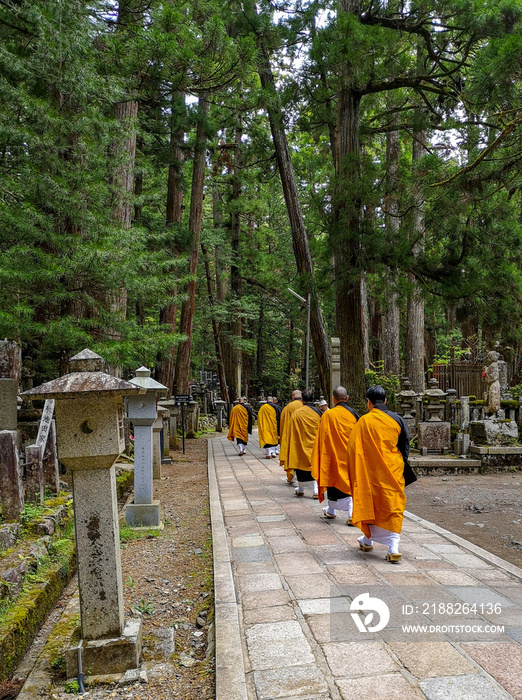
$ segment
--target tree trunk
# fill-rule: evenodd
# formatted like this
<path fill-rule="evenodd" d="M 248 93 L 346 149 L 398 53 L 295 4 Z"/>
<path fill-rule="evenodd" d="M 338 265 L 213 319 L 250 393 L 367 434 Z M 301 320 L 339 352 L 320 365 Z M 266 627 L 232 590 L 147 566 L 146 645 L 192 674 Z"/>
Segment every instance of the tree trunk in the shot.
<path fill-rule="evenodd" d="M 424 391 L 425 385 L 425 368 L 424 301 L 421 288 L 417 280 L 410 273 L 408 277 L 411 287 L 407 303 L 407 333 L 405 367 L 405 373 L 412 385 L 412 390 L 420 393 Z M 424 209 L 425 205 L 420 190 L 415 190 L 414 194 L 415 200 L 412 227 L 412 252 L 415 259 L 420 255 L 424 247 Z M 426 154 L 426 135 L 424 131 L 414 132 L 412 152 L 412 159 L 414 165 Z"/>
<path fill-rule="evenodd" d="M 388 270 L 386 277 L 386 291 L 387 301 L 382 318 L 381 334 L 384 364 L 384 373 L 400 376 L 400 324 L 399 295 L 397 289 L 398 270 Z M 397 180 L 400 148 L 398 131 L 391 131 L 387 133 L 386 153 L 386 195 L 384 203 L 385 212 L 385 221 L 388 244 L 393 247 L 399 239 L 400 222 L 399 213 L 399 204 L 397 196 Z"/>
<path fill-rule="evenodd" d="M 370 364 L 370 355 L 369 351 L 370 339 L 370 320 L 367 289 L 367 277 L 364 271 L 361 276 L 361 305 L 362 303 L 361 315 L 363 322 L 363 332 L 364 354 L 364 368 L 369 370 Z"/>
<path fill-rule="evenodd" d="M 219 332 L 214 310 L 214 299 L 212 289 L 212 282 L 209 263 L 205 246 L 201 243 L 201 250 L 204 257 L 204 261 L 207 284 L 208 301 L 209 303 L 214 340 L 215 346 L 221 397 L 228 406 L 229 400 L 225 375 L 221 339 Z"/>
<path fill-rule="evenodd" d="M 241 115 L 237 114 L 236 120 L 232 188 L 232 200 L 234 204 L 231 214 L 232 250 L 231 279 L 231 290 L 233 302 L 239 306 L 242 295 L 242 281 L 240 267 L 241 216 L 238 210 L 238 206 L 241 195 L 241 179 L 240 175 L 242 158 L 241 140 L 243 132 Z M 242 333 L 242 320 L 238 308 L 230 327 L 233 345 L 236 344 L 231 353 L 233 384 L 235 391 L 234 399 L 242 394 L 241 388 L 242 384 L 242 367 L 243 359 L 240 344 Z"/>
<path fill-rule="evenodd" d="M 193 320 L 195 305 L 196 277 L 198 264 L 203 202 L 207 139 L 206 130 L 206 122 L 209 111 L 208 93 L 201 93 L 199 100 L 199 110 L 200 116 L 197 127 L 192 179 L 191 200 L 189 220 L 189 231 L 192 237 L 189 265 L 189 274 L 191 278 L 186 286 L 186 301 L 183 301 L 180 324 L 180 332 L 187 338 L 179 344 L 176 361 L 175 384 L 175 394 L 188 394 L 192 340 Z"/>
<path fill-rule="evenodd" d="M 344 61 L 339 67 L 340 83 L 337 105 L 337 138 L 336 181 L 332 207 L 335 265 L 336 305 L 336 328 L 340 343 L 341 383 L 347 388 L 354 405 L 363 409 L 365 405 L 364 350 L 361 287 L 361 278 L 357 263 L 358 241 L 360 228 L 361 204 L 353 193 L 353 187 L 359 178 L 360 136 L 359 131 L 361 94 L 355 88 L 354 67 Z M 339 13 L 358 14 L 360 0 L 339 0 Z"/>
<path fill-rule="evenodd" d="M 184 156 L 182 147 L 184 135 L 184 130 L 181 124 L 183 120 L 182 115 L 185 109 L 184 92 L 175 92 L 172 97 L 169 164 L 168 174 L 166 220 L 167 226 L 173 228 L 180 225 L 182 221 L 182 207 L 184 191 L 183 184 L 183 172 Z M 176 296 L 177 297 L 176 269 L 174 266 L 171 271 L 172 279 L 172 302 L 161 309 L 159 316 L 160 323 L 168 326 L 172 333 L 176 332 L 177 310 Z M 174 383 L 175 355 L 175 346 L 171 345 L 169 356 L 162 359 L 156 378 L 161 383 L 168 387 L 170 393 Z M 173 259 L 179 257 L 179 251 L 177 245 L 172 245 L 170 251 Z"/>
<path fill-rule="evenodd" d="M 121 137 L 115 145 L 115 157 L 117 164 L 113 177 L 113 189 L 114 193 L 113 216 L 117 226 L 124 230 L 130 229 L 132 224 L 133 208 L 134 172 L 136 149 L 136 122 L 138 111 L 138 103 L 135 99 L 115 104 L 114 111 L 115 119 L 120 123 Z M 127 290 L 122 283 L 118 292 L 110 296 L 110 308 L 120 316 L 121 321 L 125 321 L 127 308 Z"/>
<path fill-rule="evenodd" d="M 311 293 L 311 334 L 317 362 L 321 392 L 326 396 L 330 396 L 330 367 L 329 346 L 326 328 L 314 282 L 314 272 L 305 225 L 300 203 L 296 180 L 285 131 L 283 125 L 283 116 L 279 104 L 268 52 L 260 37 L 260 65 L 258 69 L 262 86 L 267 95 L 267 108 L 274 147 L 292 234 L 293 247 L 297 268 L 301 278 L 301 290 Z"/>
<path fill-rule="evenodd" d="M 261 296 L 260 302 L 259 317 L 258 321 L 257 336 L 256 368 L 257 381 L 261 387 L 261 381 L 265 360 L 264 331 L 264 300 Z"/>

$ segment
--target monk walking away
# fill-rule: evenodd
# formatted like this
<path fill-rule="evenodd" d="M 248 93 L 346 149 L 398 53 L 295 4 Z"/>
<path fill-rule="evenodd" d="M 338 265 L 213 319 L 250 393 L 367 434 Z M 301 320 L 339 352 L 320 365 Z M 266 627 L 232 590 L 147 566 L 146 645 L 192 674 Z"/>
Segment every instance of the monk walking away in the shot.
<path fill-rule="evenodd" d="M 346 388 L 338 385 L 333 391 L 333 398 L 334 408 L 324 412 L 320 422 L 312 453 L 311 466 L 311 473 L 317 484 L 320 503 L 327 496 L 327 507 L 323 509 L 325 519 L 336 519 L 337 510 L 346 512 L 348 517 L 346 524 L 351 526 L 352 506 L 352 499 L 348 475 L 347 448 L 350 436 L 359 418 L 357 412 L 348 405 L 348 396 Z"/>
<path fill-rule="evenodd" d="M 360 550 L 367 552 L 372 550 L 374 542 L 388 546 L 387 561 L 396 562 L 400 561 L 399 544 L 404 512 L 406 504 L 404 472 L 404 467 L 409 455 L 409 439 L 406 427 L 402 418 L 387 408 L 385 391 L 382 386 L 376 385 L 367 390 L 366 396 L 369 412 L 361 417 L 354 427 L 349 440 L 347 453 L 349 482 L 353 499 L 352 522 L 365 534 L 358 538 Z"/>
<path fill-rule="evenodd" d="M 313 405 L 313 391 L 307 390 L 302 393 L 303 406 L 294 412 L 291 419 L 288 452 L 288 462 L 287 467 L 295 473 L 298 485 L 294 494 L 299 497 L 304 496 L 304 485 L 312 485 L 312 498 L 318 499 L 317 483 L 311 473 L 311 460 L 312 452 L 322 415 L 319 409 Z"/>
<path fill-rule="evenodd" d="M 280 449 L 279 460 L 280 464 L 285 470 L 288 484 L 291 485 L 295 483 L 294 473 L 289 464 L 289 448 L 291 420 L 294 412 L 303 406 L 302 398 L 302 394 L 300 390 L 294 390 L 291 395 L 291 402 L 282 409 L 280 423 Z"/>
<path fill-rule="evenodd" d="M 276 458 L 277 454 L 277 448 L 279 441 L 279 436 L 280 416 L 273 402 L 273 398 L 269 396 L 266 403 L 262 404 L 258 412 L 258 436 L 260 448 L 264 449 L 266 459 Z"/>
<path fill-rule="evenodd" d="M 276 457 L 278 457 L 280 453 L 281 441 L 281 420 L 282 408 L 279 404 L 276 395 L 272 399 L 272 403 L 278 415 L 278 443 L 275 450 L 276 452 Z M 268 397 L 268 401 L 270 402 L 270 397 Z"/>
<path fill-rule="evenodd" d="M 229 428 L 227 436 L 228 440 L 232 441 L 236 439 L 238 454 L 241 456 L 246 453 L 246 446 L 248 442 L 248 435 L 252 433 L 252 412 L 250 407 L 246 405 L 246 398 L 242 397 L 238 399 L 238 404 L 231 409 L 229 420 Z"/>

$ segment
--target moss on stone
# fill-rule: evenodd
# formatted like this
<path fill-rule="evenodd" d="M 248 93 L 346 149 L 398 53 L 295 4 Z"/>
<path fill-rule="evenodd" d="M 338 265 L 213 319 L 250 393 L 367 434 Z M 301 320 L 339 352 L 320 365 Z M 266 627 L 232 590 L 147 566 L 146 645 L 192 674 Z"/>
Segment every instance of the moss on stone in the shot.
<path fill-rule="evenodd" d="M 26 582 L 21 594 L 10 608 L 6 610 L 0 623 L 0 682 L 9 677 L 32 641 L 37 631 L 70 579 L 75 569 L 75 562 L 74 543 L 68 540 L 69 545 L 59 545 L 51 560 L 40 573 L 39 578 L 45 576 L 45 581 Z"/>

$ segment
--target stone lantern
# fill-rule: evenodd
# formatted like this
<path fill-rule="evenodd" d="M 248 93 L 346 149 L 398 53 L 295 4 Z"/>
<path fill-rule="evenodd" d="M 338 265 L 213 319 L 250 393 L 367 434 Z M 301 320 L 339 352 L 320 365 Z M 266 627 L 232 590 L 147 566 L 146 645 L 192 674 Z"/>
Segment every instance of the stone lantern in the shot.
<path fill-rule="evenodd" d="M 402 413 L 401 414 L 406 424 L 410 437 L 415 433 L 415 421 L 414 410 L 417 394 L 411 387 L 411 384 L 407 377 L 402 377 L 401 382 L 402 386 L 400 391 L 396 395 Z"/>
<path fill-rule="evenodd" d="M 225 405 L 225 401 L 221 399 L 216 399 L 215 403 L 217 414 L 217 421 L 216 432 L 222 432 L 223 428 L 223 413 Z"/>
<path fill-rule="evenodd" d="M 438 382 L 434 377 L 429 381 L 430 387 L 424 392 L 424 396 L 428 398 L 428 403 L 425 408 L 429 416 L 427 421 L 419 423 L 418 428 L 418 445 L 419 449 L 423 455 L 427 454 L 428 450 L 438 451 L 445 453 L 450 447 L 450 442 L 451 426 L 449 422 L 444 422 L 441 420 L 440 413 L 444 406 L 441 401 L 448 395 L 438 387 Z"/>
<path fill-rule="evenodd" d="M 83 667 L 92 675 L 118 673 L 138 666 L 141 649 L 141 619 L 124 620 L 123 596 L 115 472 L 114 463 L 124 447 L 123 397 L 144 393 L 144 389 L 102 372 L 104 360 L 87 348 L 70 360 L 71 373 L 25 392 L 25 396 L 31 399 L 55 399 L 58 451 L 60 460 L 72 472 L 72 480 L 82 639 L 80 643 Z M 66 651 L 67 677 L 77 676 L 79 647 Z"/>
<path fill-rule="evenodd" d="M 438 388 L 438 382 L 435 378 L 429 379 L 430 388 L 425 391 L 424 396 L 428 398 L 428 403 L 426 409 L 429 415 L 427 422 L 441 422 L 440 412 L 445 408 L 441 402 L 447 395 L 445 392 Z"/>
<path fill-rule="evenodd" d="M 127 399 L 127 414 L 134 427 L 134 501 L 126 505 L 126 523 L 133 527 L 161 527 L 159 500 L 153 500 L 153 425 L 157 419 L 157 398 L 166 393 L 167 387 L 151 378 L 149 368 L 141 367 L 136 370 L 136 376 L 129 382 L 145 391 L 145 395 L 131 396 Z"/>

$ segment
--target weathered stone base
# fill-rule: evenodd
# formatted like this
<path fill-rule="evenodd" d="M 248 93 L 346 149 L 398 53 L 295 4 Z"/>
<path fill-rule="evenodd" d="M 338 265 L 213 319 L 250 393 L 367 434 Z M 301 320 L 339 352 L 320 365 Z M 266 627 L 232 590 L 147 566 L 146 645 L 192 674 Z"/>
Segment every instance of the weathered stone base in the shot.
<path fill-rule="evenodd" d="M 133 669 L 139 666 L 142 643 L 142 621 L 138 618 L 132 618 L 126 622 L 122 636 L 118 638 L 84 641 L 82 648 L 82 669 L 85 676 L 123 673 L 129 669 Z M 67 677 L 71 679 L 76 678 L 78 674 L 78 645 L 65 651 Z"/>
<path fill-rule="evenodd" d="M 483 472 L 492 471 L 499 471 L 515 469 L 522 469 L 522 446 L 517 447 L 511 446 L 482 446 L 472 446 L 470 449 L 471 457 L 480 458 Z"/>
<path fill-rule="evenodd" d="M 481 466 L 481 462 L 479 458 L 467 458 L 451 456 L 449 455 L 444 457 L 435 455 L 429 456 L 416 456 L 411 455 L 409 461 L 415 472 L 419 476 L 424 475 L 428 476 L 432 475 L 451 474 L 468 474 L 479 473 Z"/>
<path fill-rule="evenodd" d="M 450 423 L 444 422 L 437 422 L 423 422 L 418 424 L 418 447 L 421 453 L 425 455 L 430 450 L 444 453 L 445 451 L 450 449 Z"/>
<path fill-rule="evenodd" d="M 509 443 L 517 440 L 518 436 L 518 427 L 515 421 L 491 419 L 486 420 L 470 422 L 470 436 L 472 441 L 476 444 L 487 446 L 509 446 Z"/>
<path fill-rule="evenodd" d="M 129 526 L 134 527 L 144 527 L 148 528 L 153 527 L 162 527 L 160 512 L 160 500 L 154 500 L 149 504 L 143 504 L 127 503 L 126 508 L 126 521 Z"/>

